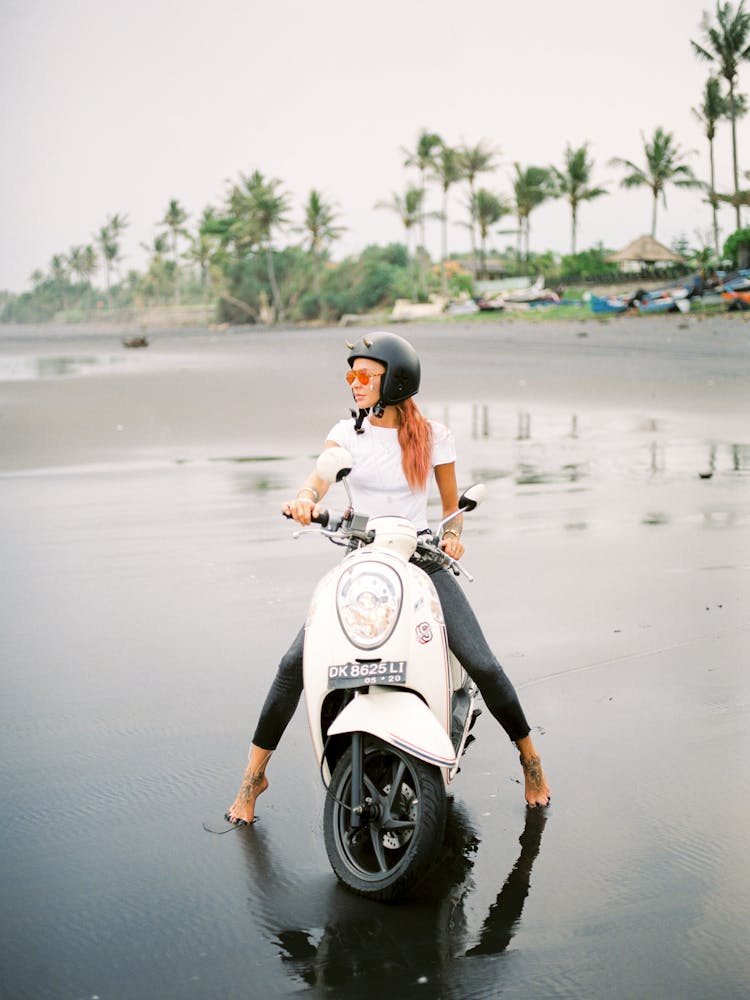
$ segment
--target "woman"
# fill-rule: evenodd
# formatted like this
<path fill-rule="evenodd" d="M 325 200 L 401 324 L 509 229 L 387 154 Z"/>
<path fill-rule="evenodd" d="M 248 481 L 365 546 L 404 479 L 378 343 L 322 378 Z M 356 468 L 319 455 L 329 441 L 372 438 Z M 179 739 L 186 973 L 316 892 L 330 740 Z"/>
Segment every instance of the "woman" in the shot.
<path fill-rule="evenodd" d="M 381 331 L 363 339 L 349 352 L 347 377 L 357 408 L 352 419 L 339 421 L 328 434 L 325 447 L 343 446 L 353 454 L 353 468 L 348 480 L 356 508 L 371 516 L 398 514 L 412 520 L 418 531 L 427 530 L 427 495 L 430 472 L 434 473 L 440 495 L 444 519 L 458 510 L 454 436 L 444 425 L 425 419 L 412 399 L 420 385 L 420 362 L 412 346 L 400 336 Z M 517 746 L 524 775 L 526 801 L 531 808 L 549 804 L 549 789 L 515 690 L 488 646 L 473 612 L 452 573 L 440 568 L 431 577 L 441 601 L 449 645 L 477 686 L 487 707 Z M 304 633 L 302 628 L 281 662 L 261 712 L 239 792 L 225 819 L 242 825 L 254 822 L 256 798 L 269 786 L 265 773 L 269 760 L 293 714 L 302 692 L 302 660 Z M 320 502 L 330 485 L 313 470 L 294 499 L 284 504 L 281 510 L 304 526 L 321 510 Z M 440 543 L 449 556 L 459 560 L 465 551 L 461 540 L 462 514 L 451 519 Z"/>

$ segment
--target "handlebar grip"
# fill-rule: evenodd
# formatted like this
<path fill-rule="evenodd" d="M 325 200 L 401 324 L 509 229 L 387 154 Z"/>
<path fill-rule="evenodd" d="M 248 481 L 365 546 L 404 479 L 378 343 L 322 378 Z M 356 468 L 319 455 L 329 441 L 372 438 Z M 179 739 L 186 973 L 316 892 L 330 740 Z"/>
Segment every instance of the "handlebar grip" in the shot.
<path fill-rule="evenodd" d="M 311 516 L 311 523 L 316 523 L 324 527 L 328 525 L 330 517 L 329 510 L 323 510 L 316 516 Z M 293 519 L 292 515 L 282 511 L 282 516 L 288 519 Z"/>

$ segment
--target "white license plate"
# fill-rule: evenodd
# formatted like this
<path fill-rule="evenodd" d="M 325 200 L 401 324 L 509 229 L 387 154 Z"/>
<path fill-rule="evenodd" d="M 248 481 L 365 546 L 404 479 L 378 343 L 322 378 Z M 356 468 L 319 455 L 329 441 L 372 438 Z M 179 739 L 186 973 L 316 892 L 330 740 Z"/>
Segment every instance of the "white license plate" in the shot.
<path fill-rule="evenodd" d="M 357 662 L 328 666 L 328 688 L 349 688 L 372 685 L 405 684 L 406 676 L 406 661 L 381 661 L 361 663 Z"/>

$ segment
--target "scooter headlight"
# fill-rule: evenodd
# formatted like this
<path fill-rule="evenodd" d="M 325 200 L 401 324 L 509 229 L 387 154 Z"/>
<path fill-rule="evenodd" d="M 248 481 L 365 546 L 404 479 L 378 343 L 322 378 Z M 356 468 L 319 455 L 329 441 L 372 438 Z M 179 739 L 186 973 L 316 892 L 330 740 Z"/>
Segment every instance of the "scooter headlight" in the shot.
<path fill-rule="evenodd" d="M 336 600 L 339 619 L 342 627 L 349 640 L 361 649 L 372 649 L 384 643 L 391 634 L 398 620 L 402 602 L 402 585 L 398 574 L 386 564 L 367 563 L 348 568 L 342 574 L 337 587 Z"/>

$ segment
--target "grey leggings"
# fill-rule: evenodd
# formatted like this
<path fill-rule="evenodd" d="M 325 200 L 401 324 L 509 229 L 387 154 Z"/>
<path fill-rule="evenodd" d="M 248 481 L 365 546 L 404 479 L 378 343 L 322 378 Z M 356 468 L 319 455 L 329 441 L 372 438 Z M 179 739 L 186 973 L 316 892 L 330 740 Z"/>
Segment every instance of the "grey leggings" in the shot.
<path fill-rule="evenodd" d="M 471 607 L 452 573 L 445 569 L 430 575 L 442 605 L 449 646 L 477 686 L 487 707 L 513 742 L 529 735 L 530 729 L 512 683 L 489 647 Z M 269 750 L 275 750 L 297 707 L 303 688 L 303 673 L 302 669 L 304 629 L 301 629 L 280 662 L 277 673 L 263 706 L 253 739 L 254 745 Z"/>

